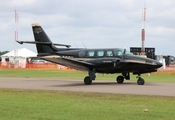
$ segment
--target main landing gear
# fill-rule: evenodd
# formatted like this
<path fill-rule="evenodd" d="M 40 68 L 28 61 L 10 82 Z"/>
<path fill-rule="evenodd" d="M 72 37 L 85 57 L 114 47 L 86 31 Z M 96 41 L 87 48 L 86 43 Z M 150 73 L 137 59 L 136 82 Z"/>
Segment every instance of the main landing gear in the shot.
<path fill-rule="evenodd" d="M 130 80 L 130 73 L 128 72 L 124 72 L 126 73 L 122 73 L 122 75 L 118 76 L 116 79 L 117 83 L 121 83 L 120 84 L 124 82 L 124 79 L 129 80 Z"/>
<path fill-rule="evenodd" d="M 122 76 L 118 76 L 116 79 L 117 83 L 121 83 L 120 84 L 124 82 L 124 77 Z"/>
<path fill-rule="evenodd" d="M 95 72 L 90 70 L 89 70 L 88 74 L 90 75 L 88 77 L 87 75 L 84 79 L 84 84 L 86 85 L 90 85 L 92 82 L 92 80 L 95 80 L 96 76 L 95 77 Z"/>
<path fill-rule="evenodd" d="M 86 76 L 84 79 L 84 84 L 86 85 L 90 85 L 92 83 L 92 79 L 91 81 L 89 76 Z"/>

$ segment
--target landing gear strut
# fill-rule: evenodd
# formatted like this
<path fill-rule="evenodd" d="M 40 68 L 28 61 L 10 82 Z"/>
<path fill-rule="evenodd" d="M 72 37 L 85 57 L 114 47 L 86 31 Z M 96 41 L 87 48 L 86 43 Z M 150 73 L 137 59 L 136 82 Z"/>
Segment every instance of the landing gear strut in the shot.
<path fill-rule="evenodd" d="M 95 77 L 95 72 L 91 70 L 90 69 L 88 73 L 89 75 L 90 76 L 86 76 L 84 79 L 84 84 L 86 85 L 90 85 L 92 82 L 92 80 L 95 80 L 96 76 Z"/>

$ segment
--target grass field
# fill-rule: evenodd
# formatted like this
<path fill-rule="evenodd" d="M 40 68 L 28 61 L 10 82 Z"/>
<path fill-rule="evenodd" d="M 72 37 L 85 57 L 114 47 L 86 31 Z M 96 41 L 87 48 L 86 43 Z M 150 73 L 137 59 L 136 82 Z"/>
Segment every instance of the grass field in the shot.
<path fill-rule="evenodd" d="M 175 120 L 175 98 L 171 97 L 160 97 L 148 96 L 126 95 L 111 94 L 95 93 L 76 92 L 60 91 L 36 91 L 30 90 L 8 89 L 0 89 L 0 119 L 3 120 L 71 120 L 129 120 Z M 144 112 L 144 109 L 148 109 L 148 112 Z"/>
<path fill-rule="evenodd" d="M 0 88 L 0 120 L 71 120 L 133 120 L 175 120 L 175 97 L 164 97 L 152 96 L 130 95 L 111 94 L 99 93 L 75 92 L 65 91 L 50 91 L 34 90 L 12 89 L 6 89 Z M 29 77 L 48 78 L 69 79 L 73 79 L 83 80 L 87 74 L 86 72 L 72 71 L 56 70 L 52 70 L 36 69 L 38 70 L 30 69 L 0 69 L 0 77 Z M 147 82 L 175 82 L 175 72 L 171 71 L 159 71 L 159 72 L 151 74 L 151 77 L 146 74 L 142 76 Z M 115 80 L 118 74 L 108 74 L 110 75 L 102 74 L 97 74 L 97 80 Z M 131 75 L 131 80 L 136 81 L 135 76 Z M 144 112 L 144 109 L 148 109 L 148 112 Z"/>

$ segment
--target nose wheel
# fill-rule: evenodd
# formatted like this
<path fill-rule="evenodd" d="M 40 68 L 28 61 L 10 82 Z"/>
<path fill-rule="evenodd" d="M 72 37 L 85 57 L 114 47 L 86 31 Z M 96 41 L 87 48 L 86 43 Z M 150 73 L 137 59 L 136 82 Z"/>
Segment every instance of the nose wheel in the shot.
<path fill-rule="evenodd" d="M 145 82 L 143 78 L 139 77 L 137 81 L 137 84 L 140 85 L 144 85 Z"/>

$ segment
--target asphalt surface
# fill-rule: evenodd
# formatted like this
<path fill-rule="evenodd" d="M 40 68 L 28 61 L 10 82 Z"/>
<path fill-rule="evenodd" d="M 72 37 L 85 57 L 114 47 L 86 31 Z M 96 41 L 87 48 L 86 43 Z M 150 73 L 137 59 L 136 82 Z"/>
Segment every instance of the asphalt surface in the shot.
<path fill-rule="evenodd" d="M 145 95 L 165 96 L 171 96 L 175 97 L 175 83 L 160 83 L 146 82 L 145 85 L 137 85 L 137 83 L 135 82 L 126 81 L 122 84 L 115 83 L 117 82 L 115 81 L 93 81 L 91 85 L 84 85 L 83 80 L 62 80 L 47 78 L 20 78 L 4 77 L 0 77 L 0 88 L 13 88 L 28 89 L 47 90 L 56 90 L 75 91 L 92 92 L 107 93 L 126 94 Z"/>

